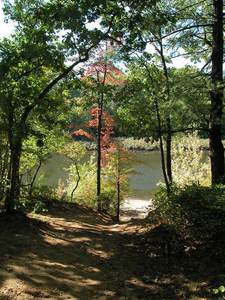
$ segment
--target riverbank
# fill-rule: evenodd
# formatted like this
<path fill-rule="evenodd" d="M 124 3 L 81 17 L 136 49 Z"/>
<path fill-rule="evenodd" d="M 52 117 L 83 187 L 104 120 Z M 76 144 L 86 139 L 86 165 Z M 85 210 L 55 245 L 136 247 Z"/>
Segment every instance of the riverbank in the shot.
<path fill-rule="evenodd" d="M 155 141 L 152 142 L 152 141 L 147 142 L 145 139 L 136 139 L 132 137 L 119 137 L 121 138 L 116 138 L 115 140 L 123 144 L 124 149 L 131 151 L 145 151 L 149 152 L 150 151 L 156 151 L 160 149 L 159 144 L 159 142 Z M 207 139 L 199 139 L 201 149 L 205 150 L 209 150 L 209 140 Z M 83 142 L 87 150 L 90 151 L 96 150 L 96 143 L 92 142 Z M 224 147 L 225 145 L 225 141 L 223 141 Z"/>

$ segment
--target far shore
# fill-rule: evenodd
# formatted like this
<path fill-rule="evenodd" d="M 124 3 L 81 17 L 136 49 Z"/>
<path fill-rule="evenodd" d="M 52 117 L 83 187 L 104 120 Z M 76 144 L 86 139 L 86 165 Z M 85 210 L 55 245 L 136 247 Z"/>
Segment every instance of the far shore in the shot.
<path fill-rule="evenodd" d="M 159 145 L 159 143 L 155 141 L 151 142 L 152 141 L 148 142 L 144 139 L 136 139 L 132 137 L 122 137 L 114 139 L 117 141 L 123 143 L 123 146 L 126 150 L 134 152 L 145 152 L 147 153 L 160 150 Z M 201 149 L 207 151 L 209 150 L 209 140 L 207 139 L 200 139 L 200 141 Z M 86 141 L 85 140 L 84 145 L 88 151 L 91 151 L 96 150 L 96 143 L 92 142 L 88 142 Z M 225 141 L 223 141 L 224 145 L 225 147 Z"/>

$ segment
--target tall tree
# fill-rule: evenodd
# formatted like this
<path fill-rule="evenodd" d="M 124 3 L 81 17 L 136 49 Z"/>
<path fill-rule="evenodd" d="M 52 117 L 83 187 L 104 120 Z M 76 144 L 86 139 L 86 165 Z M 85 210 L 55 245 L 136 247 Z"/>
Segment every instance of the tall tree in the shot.
<path fill-rule="evenodd" d="M 211 107 L 210 122 L 209 133 L 211 162 L 212 178 L 212 183 L 216 183 L 221 180 L 224 175 L 224 148 L 223 148 L 221 131 L 223 108 L 223 14 L 223 0 L 213 0 L 213 14 L 212 49 L 212 53 L 211 57 L 212 63 L 211 77 L 212 79 L 211 102 Z"/>
<path fill-rule="evenodd" d="M 167 88 L 167 83 L 165 79 L 164 70 L 153 63 L 148 65 L 148 59 L 145 63 L 142 56 L 142 62 L 139 60 L 134 60 L 130 66 L 128 75 L 124 85 L 118 94 L 118 114 L 125 132 L 131 133 L 138 138 L 144 138 L 147 140 L 159 140 L 161 152 L 163 175 L 169 193 L 170 185 L 166 170 L 166 164 L 164 146 L 168 132 L 168 126 L 167 119 L 169 114 L 171 127 L 170 134 L 191 130 L 195 127 L 202 128 L 208 113 L 209 104 L 208 97 L 204 94 L 207 92 L 199 88 L 205 83 L 199 75 L 199 71 L 195 68 L 187 67 L 183 69 L 168 69 L 168 78 L 170 78 L 170 102 L 165 96 Z"/>
<path fill-rule="evenodd" d="M 1 97 L 3 128 L 7 134 L 10 147 L 10 166 L 8 172 L 8 177 L 10 184 L 5 200 L 5 209 L 8 213 L 14 209 L 14 200 L 19 197 L 19 167 L 23 140 L 31 133 L 28 121 L 32 118 L 32 114 L 42 116 L 54 110 L 57 106 L 51 99 L 54 97 L 53 89 L 56 88 L 63 79 L 70 75 L 76 66 L 88 60 L 91 50 L 108 36 L 112 28 L 112 24 L 117 13 L 120 14 L 120 8 L 108 6 L 104 8 L 107 16 L 107 24 L 103 30 L 95 28 L 88 29 L 88 25 L 103 16 L 103 10 L 98 7 L 101 2 L 91 1 L 88 6 L 86 1 L 66 1 L 62 2 L 40 1 L 22 1 L 18 0 L 13 3 L 6 2 L 5 7 L 5 11 L 10 18 L 18 22 L 17 31 L 10 40 L 4 39 L 1 43 L 1 59 L 0 63 Z M 51 76 L 49 76 L 49 70 L 51 70 Z"/>
<path fill-rule="evenodd" d="M 211 76 L 211 85 L 208 85 L 208 89 L 211 99 L 211 104 L 209 122 L 209 139 L 211 163 L 212 183 L 216 183 L 221 180 L 224 174 L 224 151 L 222 141 L 222 135 L 221 131 L 223 108 L 223 0 L 192 1 L 190 0 L 182 3 L 179 1 L 174 1 L 173 6 L 174 13 L 178 19 L 175 30 L 174 30 L 167 36 L 168 40 L 173 47 L 182 48 L 185 50 L 185 55 L 195 61 L 205 61 L 205 65 L 202 69 L 202 76 Z"/>
<path fill-rule="evenodd" d="M 127 49 L 143 50 L 147 42 L 150 42 L 152 46 L 159 42 L 158 52 L 162 55 L 162 41 L 164 41 L 164 45 L 170 59 L 175 57 L 184 56 L 195 62 L 205 61 L 205 65 L 201 71 L 203 77 L 211 76 L 211 84 L 208 85 L 208 92 L 211 98 L 211 108 L 209 112 L 208 125 L 209 139 L 211 158 L 211 163 L 212 183 L 218 182 L 224 174 L 224 151 L 222 143 L 221 126 L 222 125 L 223 101 L 223 0 L 210 0 L 204 1 L 188 0 L 184 1 L 176 0 L 170 1 L 164 0 L 157 3 L 151 10 L 145 9 L 138 20 L 138 24 L 131 34 L 127 34 L 124 43 Z M 165 72 L 165 65 L 162 59 L 163 66 Z M 151 34 L 150 39 L 149 37 L 149 31 Z M 168 122 L 168 131 L 170 127 Z"/>
<path fill-rule="evenodd" d="M 115 49 L 107 43 L 97 49 L 96 55 L 86 64 L 85 74 L 83 79 L 86 83 L 86 88 L 84 92 L 84 100 L 86 104 L 95 108 L 91 110 L 92 116 L 95 118 L 91 121 L 89 121 L 89 126 L 95 127 L 96 131 L 97 149 L 97 191 L 98 207 L 98 211 L 101 211 L 101 202 L 100 198 L 101 190 L 101 173 L 102 153 L 105 147 L 109 147 L 109 137 L 112 133 L 113 125 L 115 126 L 115 122 L 113 120 L 109 115 L 107 118 L 105 111 L 105 106 L 108 102 L 113 100 L 114 94 L 114 90 L 116 85 L 121 85 L 123 81 L 122 73 L 120 69 L 116 67 L 114 63 L 115 57 Z"/>
<path fill-rule="evenodd" d="M 4 39 L 1 43 L 1 55 L 2 59 L 0 63 L 1 67 L 0 91 L 1 95 L 0 99 L 1 105 L 0 114 L 1 112 L 1 130 L 6 134 L 9 145 L 10 155 L 10 160 L 7 179 L 10 184 L 5 199 L 5 209 L 10 212 L 13 208 L 14 199 L 19 197 L 19 189 L 20 185 L 19 174 L 20 159 L 22 152 L 22 146 L 23 140 L 27 138 L 29 134 L 37 134 L 39 133 L 31 128 L 31 124 L 34 117 L 31 113 L 32 112 L 44 120 L 48 116 L 49 120 L 51 119 L 55 109 L 61 100 L 56 96 L 57 94 L 50 93 L 43 103 L 39 97 L 45 87 L 49 83 L 52 72 L 57 72 L 62 58 L 56 47 L 52 47 L 50 52 L 48 45 L 49 40 L 47 36 L 42 36 L 42 40 L 39 41 L 39 47 L 35 49 L 30 43 L 37 37 L 37 31 L 33 30 L 33 35 L 24 37 L 22 34 L 14 35 L 14 40 Z M 50 70 L 49 62 L 56 58 L 55 67 Z M 47 110 L 51 106 L 51 113 Z"/>

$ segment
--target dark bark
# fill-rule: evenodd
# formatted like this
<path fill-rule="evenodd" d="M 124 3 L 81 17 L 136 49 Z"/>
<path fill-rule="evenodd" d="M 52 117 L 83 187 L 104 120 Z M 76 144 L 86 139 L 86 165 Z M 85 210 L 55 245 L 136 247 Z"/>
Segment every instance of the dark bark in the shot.
<path fill-rule="evenodd" d="M 98 113 L 97 117 L 98 121 L 97 126 L 97 211 L 100 212 L 102 211 L 102 205 L 100 197 L 101 193 L 101 164 L 102 148 L 101 144 L 102 132 L 102 117 L 104 101 L 104 89 L 106 81 L 107 67 L 105 64 L 104 69 L 104 73 L 102 83 L 101 82 L 100 74 L 101 73 L 97 72 L 97 79 L 99 86 L 99 88 L 102 84 L 102 88 L 99 92 L 98 105 Z"/>
<path fill-rule="evenodd" d="M 79 184 L 81 177 L 80 179 L 80 175 L 77 162 L 75 162 L 76 172 L 78 177 L 76 185 L 73 190 L 71 194 L 71 202 L 73 199 L 73 195 Z"/>
<path fill-rule="evenodd" d="M 120 164 L 121 162 L 121 158 L 119 148 L 118 150 L 118 156 L 117 160 L 118 158 L 117 169 L 117 208 L 116 221 L 120 222 L 119 221 L 120 215 L 120 180 L 121 168 Z"/>
<path fill-rule="evenodd" d="M 224 150 L 222 142 L 221 125 L 222 127 L 222 107 L 223 91 L 221 87 L 223 80 L 223 0 L 214 0 L 213 3 L 213 32 L 212 55 L 211 57 L 212 61 L 212 81 L 213 87 L 211 91 L 211 110 L 209 132 L 209 137 L 210 153 L 211 161 L 212 183 L 213 184 L 220 182 L 221 178 L 224 174 Z"/>
<path fill-rule="evenodd" d="M 8 175 L 8 179 L 10 183 L 10 186 L 6 192 L 5 202 L 4 206 L 4 210 L 8 213 L 10 213 L 15 210 L 14 209 L 14 205 L 15 199 L 18 199 L 20 195 L 20 189 L 19 170 L 20 160 L 22 148 L 22 141 L 20 138 L 15 144 L 11 144 L 10 146 L 11 154 L 11 159 L 10 169 Z"/>
<path fill-rule="evenodd" d="M 170 184 L 172 184 L 172 165 L 171 152 L 171 148 L 172 136 L 171 131 L 170 118 L 168 118 L 167 121 L 167 129 L 168 131 L 166 139 L 166 149 L 167 149 L 166 153 L 167 169 L 168 181 L 169 179 Z"/>
<path fill-rule="evenodd" d="M 166 146 L 166 165 L 167 173 L 169 184 L 173 183 L 172 182 L 172 175 L 171 148 L 171 143 L 172 137 L 171 128 L 170 117 L 168 116 L 166 120 L 167 126 Z M 159 31 L 159 35 L 160 39 L 159 40 L 160 48 L 158 51 L 161 57 L 163 68 L 164 75 L 166 79 L 166 91 L 168 99 L 170 98 L 169 78 L 168 75 L 167 67 L 164 55 L 164 51 L 163 44 L 162 40 L 161 29 Z"/>
<path fill-rule="evenodd" d="M 38 173 L 42 165 L 42 161 L 40 158 L 39 164 L 35 173 L 32 180 L 30 185 L 30 189 L 29 193 L 30 197 L 32 196 L 32 192 L 34 184 L 35 181 Z"/>
<path fill-rule="evenodd" d="M 164 153 L 163 140 L 161 132 L 161 123 L 159 110 L 158 105 L 157 99 L 156 98 L 154 99 L 156 111 L 157 116 L 158 124 L 160 147 L 161 158 L 162 168 L 163 173 L 166 186 L 167 190 L 167 194 L 169 195 L 170 191 L 170 184 L 168 179 L 168 175 L 166 171 L 166 167 Z"/>
<path fill-rule="evenodd" d="M 119 222 L 120 216 L 120 181 L 118 178 L 117 183 L 117 210 L 116 217 L 116 221 Z"/>
<path fill-rule="evenodd" d="M 98 118 L 97 141 L 97 211 L 100 212 L 101 212 L 102 209 L 101 204 L 100 193 L 101 195 L 101 137 L 102 119 L 102 107 L 98 107 L 98 114 L 97 118 Z"/>

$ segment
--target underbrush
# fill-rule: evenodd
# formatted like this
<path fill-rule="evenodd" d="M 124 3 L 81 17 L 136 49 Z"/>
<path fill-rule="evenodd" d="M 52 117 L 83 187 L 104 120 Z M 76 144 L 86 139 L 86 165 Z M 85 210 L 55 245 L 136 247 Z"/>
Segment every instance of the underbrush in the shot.
<path fill-rule="evenodd" d="M 198 299 L 197 294 L 201 295 L 202 299 L 225 299 L 225 271 L 225 256 L 224 252 L 225 236 L 225 185 L 220 185 L 209 187 L 205 187 L 194 185 L 190 185 L 182 188 L 172 187 L 169 198 L 163 185 L 156 193 L 153 202 L 154 209 L 149 213 L 147 220 L 149 226 L 145 235 L 151 249 L 157 244 L 161 249 L 166 258 L 169 263 L 169 268 L 179 270 L 175 279 L 181 275 L 187 279 L 189 289 L 191 281 L 195 288 L 194 296 L 187 299 Z M 182 284 L 177 284 L 178 295 L 182 290 Z M 186 296 L 191 293 L 186 291 Z"/>
<path fill-rule="evenodd" d="M 210 239 L 220 239 L 225 233 L 225 185 L 220 185 L 209 187 L 198 186 L 193 184 L 194 185 L 188 185 L 182 188 L 172 187 L 170 195 L 168 197 L 166 189 L 163 185 L 156 193 L 153 201 L 155 218 L 158 218 L 161 222 L 175 227 L 180 232 L 194 240 L 202 241 L 206 241 Z"/>

